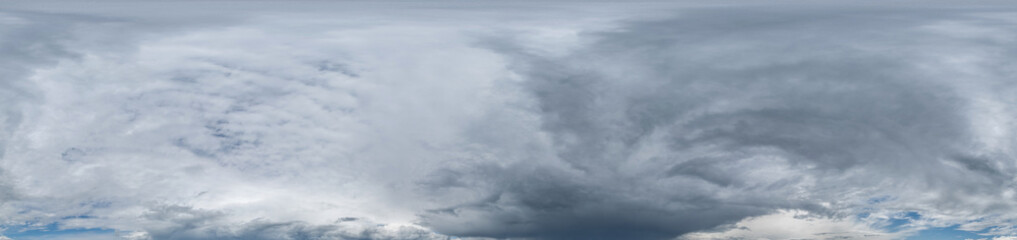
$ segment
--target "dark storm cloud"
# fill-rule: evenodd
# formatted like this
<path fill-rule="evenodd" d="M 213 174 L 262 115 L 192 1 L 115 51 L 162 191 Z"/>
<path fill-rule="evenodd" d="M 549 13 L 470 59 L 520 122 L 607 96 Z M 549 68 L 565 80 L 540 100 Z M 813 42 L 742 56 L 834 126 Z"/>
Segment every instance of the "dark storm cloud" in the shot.
<path fill-rule="evenodd" d="M 751 204 L 732 204 L 720 202 L 713 197 L 691 193 L 666 193 L 652 197 L 646 195 L 656 193 L 637 193 L 628 188 L 646 188 L 639 186 L 626 186 L 636 182 L 621 180 L 609 183 L 584 182 L 583 177 L 555 169 L 515 166 L 507 168 L 490 168 L 482 172 L 485 180 L 493 182 L 492 195 L 479 201 L 449 208 L 432 210 L 423 216 L 423 221 L 429 226 L 444 234 L 456 236 L 478 236 L 500 238 L 598 239 L 660 239 L 673 238 L 675 234 L 709 228 L 752 215 L 765 213 L 767 209 Z M 679 203 L 679 210 L 664 210 L 669 202 Z"/>
<path fill-rule="evenodd" d="M 957 191 L 985 193 L 998 190 L 1002 183 L 963 176 L 984 175 L 996 180 L 1013 178 L 997 166 L 1013 169 L 1012 158 L 973 158 L 975 142 L 967 114 L 968 96 L 956 89 L 954 79 L 927 73 L 921 66 L 951 37 L 922 31 L 922 27 L 942 20 L 971 20 L 964 14 L 934 9 L 894 9 L 811 7 L 707 8 L 677 12 L 678 17 L 656 21 L 632 22 L 616 31 L 586 35 L 597 40 L 565 57 L 545 57 L 499 40 L 490 45 L 515 59 L 515 69 L 526 77 L 525 86 L 537 100 L 544 130 L 555 140 L 557 159 L 531 159 L 535 162 L 562 161 L 571 169 L 560 169 L 546 165 L 477 168 L 453 173 L 478 182 L 476 188 L 487 188 L 490 197 L 474 203 L 436 210 L 423 215 L 424 224 L 442 233 L 461 236 L 522 237 L 545 239 L 662 239 L 711 228 L 788 207 L 830 213 L 857 199 L 844 199 L 842 193 L 885 182 L 953 194 Z M 666 144 L 666 150 L 652 153 L 652 160 L 634 163 L 638 151 L 651 144 Z M 633 164 L 649 170 L 636 174 L 619 170 Z M 767 166 L 779 166 L 790 172 L 765 172 Z M 962 171 L 948 166 L 949 160 L 961 164 Z M 459 186 L 441 178 L 431 182 Z M 1011 52 L 1014 47 L 987 45 Z"/>

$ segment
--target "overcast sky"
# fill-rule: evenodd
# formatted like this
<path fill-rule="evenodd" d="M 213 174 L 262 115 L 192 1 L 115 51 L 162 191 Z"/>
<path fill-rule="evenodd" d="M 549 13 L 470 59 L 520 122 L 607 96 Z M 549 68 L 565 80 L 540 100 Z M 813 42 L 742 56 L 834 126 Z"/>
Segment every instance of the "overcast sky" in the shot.
<path fill-rule="evenodd" d="M 923 1 L 786 1 L 556 2 L 436 1 L 0 1 L 0 239 L 119 239 L 142 240 L 239 239 L 675 239 L 1017 239 L 1017 3 L 966 1 L 964 5 Z"/>

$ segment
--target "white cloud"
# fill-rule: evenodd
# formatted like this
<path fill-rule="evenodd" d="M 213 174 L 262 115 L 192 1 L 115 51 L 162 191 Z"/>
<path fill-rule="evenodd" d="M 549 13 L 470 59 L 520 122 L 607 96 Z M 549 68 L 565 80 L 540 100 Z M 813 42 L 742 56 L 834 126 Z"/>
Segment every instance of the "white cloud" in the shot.
<path fill-rule="evenodd" d="M 888 232 L 884 230 L 872 227 L 864 222 L 860 222 L 852 218 L 834 218 L 815 215 L 803 210 L 781 210 L 776 213 L 744 219 L 722 231 L 716 232 L 701 232 L 684 235 L 679 239 L 688 240 L 711 239 L 899 239 L 907 235 L 900 233 Z"/>

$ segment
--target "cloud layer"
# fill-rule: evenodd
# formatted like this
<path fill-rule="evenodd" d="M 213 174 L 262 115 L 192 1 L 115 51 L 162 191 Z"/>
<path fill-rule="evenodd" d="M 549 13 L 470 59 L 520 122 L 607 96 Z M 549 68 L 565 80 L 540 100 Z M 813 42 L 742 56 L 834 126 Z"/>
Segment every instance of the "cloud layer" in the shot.
<path fill-rule="evenodd" d="M 950 228 L 998 238 L 1014 235 L 1017 105 L 1017 32 L 1013 6 L 990 4 L 960 7 L 781 3 L 770 6 L 747 4 L 576 4 L 414 3 L 187 3 L 140 3 L 102 2 L 97 5 L 46 2 L 14 4 L 0 12 L 0 114 L 0 223 L 14 239 L 42 239 L 48 232 L 91 231 L 127 239 L 444 239 L 450 237 L 542 239 L 769 239 L 810 238 L 901 239 L 927 229 Z"/>

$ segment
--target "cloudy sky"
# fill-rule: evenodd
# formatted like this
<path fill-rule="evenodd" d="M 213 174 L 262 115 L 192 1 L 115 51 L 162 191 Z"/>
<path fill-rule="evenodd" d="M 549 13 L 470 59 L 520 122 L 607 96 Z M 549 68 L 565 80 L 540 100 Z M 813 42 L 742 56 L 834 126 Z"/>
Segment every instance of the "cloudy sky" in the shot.
<path fill-rule="evenodd" d="M 967 1 L 963 5 L 931 1 L 672 1 L 668 2 L 490 1 L 0 1 L 0 239 L 119 239 L 142 240 L 239 239 L 675 239 L 967 239 L 1012 240 L 1017 237 L 1017 2 Z"/>

